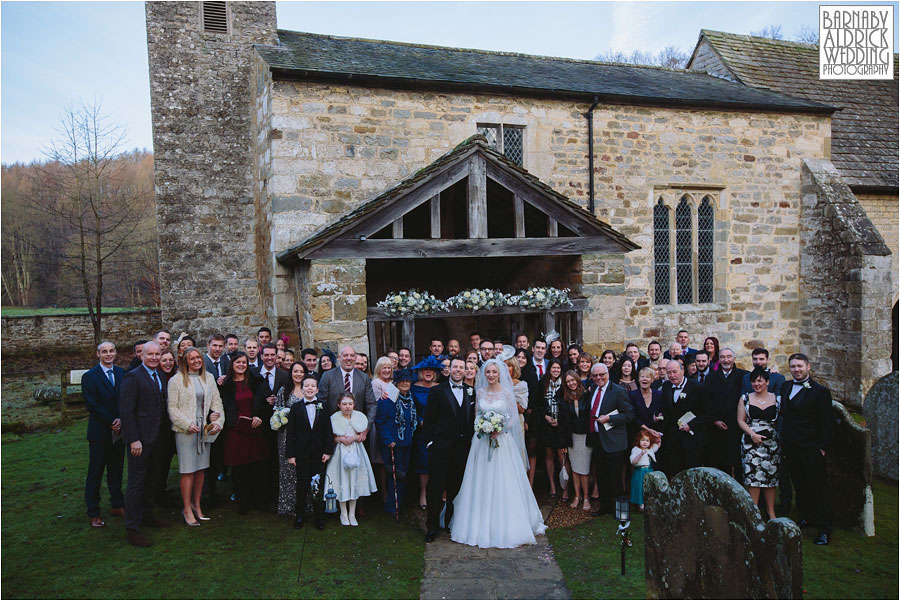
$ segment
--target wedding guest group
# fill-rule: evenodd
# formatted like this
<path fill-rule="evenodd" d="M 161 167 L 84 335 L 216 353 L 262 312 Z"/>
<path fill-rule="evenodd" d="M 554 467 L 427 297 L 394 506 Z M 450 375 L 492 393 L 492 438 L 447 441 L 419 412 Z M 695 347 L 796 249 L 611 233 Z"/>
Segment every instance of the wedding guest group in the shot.
<path fill-rule="evenodd" d="M 482 537 L 472 510 L 488 493 L 481 484 L 462 485 L 468 470 L 491 475 L 500 464 L 522 476 L 493 475 L 517 490 L 523 485 L 540 497 L 595 516 L 611 512 L 616 498 L 628 497 L 639 512 L 643 506 L 643 476 L 660 469 L 670 477 L 689 467 L 714 467 L 742 483 L 768 519 L 776 517 L 776 488 L 781 487 L 780 514 L 790 511 L 792 482 L 802 525 L 817 528 L 816 544 L 830 544 L 832 531 L 825 451 L 833 435 L 830 392 L 810 377 L 811 367 L 805 354 L 790 355 L 788 381 L 770 362 L 770 351 L 759 346 L 744 358 L 709 335 L 699 350 L 691 347 L 691 334 L 682 328 L 673 340 L 634 342 L 593 355 L 578 342 L 519 333 L 508 340 L 473 330 L 465 350 L 456 338 L 431 337 L 423 356 L 416 358 L 408 347 L 390 348 L 371 358 L 346 344 L 337 349 L 291 348 L 289 337 L 263 326 L 242 340 L 236 333 L 210 335 L 201 351 L 191 333 L 183 332 L 175 340 L 167 329 L 132 344 L 135 358 L 126 370 L 116 365 L 116 345 L 105 341 L 97 347 L 98 364 L 84 375 L 83 386 L 88 419 L 89 458 L 84 497 L 91 527 L 106 526 L 100 511 L 101 479 L 106 472 L 111 516 L 124 517 L 128 543 L 149 547 L 145 527 L 167 527 L 153 507 L 175 501 L 165 494 L 169 465 L 177 450 L 182 521 L 194 528 L 211 518 L 204 509 L 231 498 L 240 516 L 254 510 L 289 516 L 297 529 L 305 527 L 310 507 L 315 528 L 325 528 L 324 491 L 334 492 L 341 526 L 357 527 L 374 508 L 400 518 L 417 509 L 423 512 L 427 542 L 455 522 L 454 540 L 477 545 L 530 540 L 544 528 L 528 499 L 507 498 L 529 525 L 510 538 L 507 533 Z M 513 446 L 514 454 L 485 470 L 474 424 L 489 406 L 506 416 L 502 428 L 489 437 Z M 454 503 L 464 489 L 465 515 L 454 522 Z M 128 457 L 128 485 L 122 494 L 123 464 Z M 482 406 L 480 386 L 492 392 L 491 401 Z M 215 483 L 231 485 L 224 497 L 217 494 Z"/>

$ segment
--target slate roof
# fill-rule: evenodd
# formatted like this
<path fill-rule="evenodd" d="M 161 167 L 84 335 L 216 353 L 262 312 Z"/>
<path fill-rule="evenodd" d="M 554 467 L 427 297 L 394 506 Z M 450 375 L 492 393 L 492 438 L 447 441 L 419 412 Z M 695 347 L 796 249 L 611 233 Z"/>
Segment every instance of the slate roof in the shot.
<path fill-rule="evenodd" d="M 573 218 L 587 220 L 604 235 L 616 241 L 622 248 L 623 253 L 640 248 L 636 244 L 607 224 L 598 219 L 581 206 L 559 193 L 532 174 L 492 148 L 482 134 L 474 134 L 435 161 L 336 220 L 294 246 L 278 254 L 276 259 L 286 266 L 294 263 L 298 254 L 335 238 L 352 227 L 365 217 L 388 206 L 395 200 L 403 196 L 438 173 L 442 172 L 475 152 L 482 152 L 487 161 L 492 161 L 508 171 L 513 171 L 541 193 L 559 202 L 573 214 Z"/>
<path fill-rule="evenodd" d="M 703 29 L 700 35 L 699 47 L 705 37 L 737 81 L 758 89 L 766 89 L 842 108 L 832 116 L 832 162 L 852 188 L 893 188 L 895 194 L 898 185 L 898 69 L 900 62 L 894 55 L 894 80 L 819 80 L 819 51 L 816 45 L 713 31 Z"/>
<path fill-rule="evenodd" d="M 601 101 L 613 103 L 726 108 L 734 110 L 766 110 L 782 112 L 830 113 L 834 108 L 819 103 L 746 87 L 698 72 L 579 60 L 342 37 L 278 30 L 279 42 L 277 46 L 257 45 L 256 49 L 277 78 L 332 80 L 369 85 L 408 87 L 419 89 L 479 91 L 548 97 L 572 97 L 590 102 L 596 94 Z"/>

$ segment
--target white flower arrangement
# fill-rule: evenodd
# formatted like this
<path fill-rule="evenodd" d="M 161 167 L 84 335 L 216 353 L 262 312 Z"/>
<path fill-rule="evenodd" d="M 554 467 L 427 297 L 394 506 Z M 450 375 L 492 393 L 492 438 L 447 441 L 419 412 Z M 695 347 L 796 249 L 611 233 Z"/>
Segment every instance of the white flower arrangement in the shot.
<path fill-rule="evenodd" d="M 471 396 L 472 395 L 474 395 L 474 390 L 472 387 L 468 387 L 467 389 L 467 393 Z"/>
<path fill-rule="evenodd" d="M 490 410 L 479 412 L 476 418 L 474 426 L 477 438 L 480 439 L 486 435 L 491 436 L 490 444 L 492 448 L 499 448 L 499 442 L 497 438 L 491 435 L 500 433 L 506 428 L 506 419 L 504 415 L 500 413 Z"/>
<path fill-rule="evenodd" d="M 445 309 L 445 303 L 439 300 L 431 294 L 426 291 L 422 291 L 415 289 L 404 291 L 392 292 L 382 301 L 378 302 L 376 306 L 384 309 L 388 315 L 403 315 L 428 314 L 443 310 Z"/>
<path fill-rule="evenodd" d="M 270 428 L 275 432 L 288 423 L 288 417 L 290 413 L 290 408 L 276 408 L 273 413 L 270 419 Z"/>
<path fill-rule="evenodd" d="M 803 388 L 807 389 L 807 390 L 812 388 L 808 381 L 805 381 L 803 384 Z"/>
<path fill-rule="evenodd" d="M 566 305 L 572 306 L 572 303 L 568 295 L 570 288 L 561 289 L 550 287 L 532 287 L 526 290 L 523 290 L 517 295 L 509 297 L 508 305 L 519 306 L 529 308 L 548 309 Z"/>
<path fill-rule="evenodd" d="M 476 311 L 486 309 L 491 309 L 505 306 L 509 304 L 508 301 L 509 296 L 497 290 L 491 289 L 480 289 L 476 288 L 462 291 L 446 300 L 445 303 L 447 307 L 461 310 L 469 310 Z"/>
<path fill-rule="evenodd" d="M 681 392 L 679 396 L 679 399 L 686 399 L 687 397 L 686 393 L 682 392 Z"/>

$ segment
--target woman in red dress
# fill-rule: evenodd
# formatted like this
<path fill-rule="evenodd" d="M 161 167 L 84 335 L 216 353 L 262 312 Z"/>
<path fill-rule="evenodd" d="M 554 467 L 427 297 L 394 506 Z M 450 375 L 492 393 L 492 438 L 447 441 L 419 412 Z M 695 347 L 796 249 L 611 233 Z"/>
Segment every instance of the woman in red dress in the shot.
<path fill-rule="evenodd" d="M 244 515 L 249 511 L 251 504 L 261 508 L 263 502 L 260 496 L 266 489 L 264 461 L 269 458 L 269 450 L 266 438 L 267 427 L 260 418 L 253 415 L 253 398 L 257 387 L 263 383 L 262 379 L 248 368 L 248 356 L 243 352 L 238 350 L 233 356 L 221 392 L 226 421 L 225 458 L 225 465 L 232 467 L 232 475 L 235 492 L 239 501 L 239 514 Z"/>

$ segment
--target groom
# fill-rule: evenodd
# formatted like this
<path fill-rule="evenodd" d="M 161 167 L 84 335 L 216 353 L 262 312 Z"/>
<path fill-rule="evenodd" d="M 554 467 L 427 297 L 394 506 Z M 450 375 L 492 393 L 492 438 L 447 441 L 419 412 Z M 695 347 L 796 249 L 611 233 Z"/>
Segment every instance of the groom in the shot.
<path fill-rule="evenodd" d="M 453 358 L 450 365 L 450 379 L 431 389 L 427 401 L 423 426 L 424 439 L 428 453 L 429 480 L 427 486 L 427 504 L 428 508 L 426 542 L 431 542 L 435 540 L 439 523 L 443 491 L 446 490 L 447 509 L 445 515 L 445 524 L 449 525 L 453 512 L 453 501 L 461 486 L 473 434 L 475 411 L 474 391 L 463 383 L 466 365 L 462 358 Z"/>

